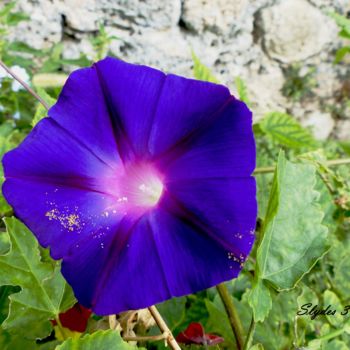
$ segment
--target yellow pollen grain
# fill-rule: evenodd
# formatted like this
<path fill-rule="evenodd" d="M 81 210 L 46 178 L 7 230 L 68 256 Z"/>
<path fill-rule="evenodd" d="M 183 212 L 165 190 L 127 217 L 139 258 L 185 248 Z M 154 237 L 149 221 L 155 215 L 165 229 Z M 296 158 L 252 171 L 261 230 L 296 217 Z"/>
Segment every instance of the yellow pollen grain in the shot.
<path fill-rule="evenodd" d="M 80 222 L 79 215 L 77 214 L 68 214 L 70 215 L 65 214 L 61 214 L 58 209 L 53 209 L 47 212 L 46 212 L 45 216 L 49 218 L 49 220 L 55 220 L 59 221 L 61 225 L 65 228 L 70 231 L 74 231 L 74 229 L 79 229 L 80 227 Z"/>

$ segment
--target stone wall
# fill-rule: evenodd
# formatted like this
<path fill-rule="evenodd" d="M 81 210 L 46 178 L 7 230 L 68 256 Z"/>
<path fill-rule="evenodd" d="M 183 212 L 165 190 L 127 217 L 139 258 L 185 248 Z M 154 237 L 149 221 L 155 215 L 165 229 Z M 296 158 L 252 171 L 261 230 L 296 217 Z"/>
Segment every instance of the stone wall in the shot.
<path fill-rule="evenodd" d="M 345 14 L 350 8 L 349 0 L 167 0 L 18 0 L 18 7 L 32 16 L 30 22 L 21 22 L 12 34 L 18 40 L 24 41 L 36 48 L 50 47 L 53 43 L 63 42 L 65 47 L 64 54 L 66 58 L 77 58 L 81 52 L 91 55 L 92 50 L 89 38 L 97 31 L 99 23 L 103 23 L 109 33 L 121 39 L 112 42 L 111 49 L 113 54 L 127 61 L 150 65 L 163 70 L 190 77 L 192 68 L 191 49 L 211 68 L 217 77 L 235 93 L 234 77 L 239 76 L 246 82 L 253 105 L 255 118 L 260 118 L 267 112 L 276 110 L 290 112 L 305 125 L 311 127 L 316 137 L 322 139 L 332 136 L 343 139 L 350 138 L 350 111 L 343 106 L 344 91 L 350 99 L 349 79 L 350 73 L 350 60 L 338 65 L 333 64 L 335 50 L 342 44 L 337 36 L 338 28 L 326 14 L 331 9 Z M 280 90 L 289 78 L 287 68 L 296 63 L 300 64 L 300 74 L 314 68 L 316 84 L 309 96 L 299 100 L 293 100 L 284 96 Z"/>

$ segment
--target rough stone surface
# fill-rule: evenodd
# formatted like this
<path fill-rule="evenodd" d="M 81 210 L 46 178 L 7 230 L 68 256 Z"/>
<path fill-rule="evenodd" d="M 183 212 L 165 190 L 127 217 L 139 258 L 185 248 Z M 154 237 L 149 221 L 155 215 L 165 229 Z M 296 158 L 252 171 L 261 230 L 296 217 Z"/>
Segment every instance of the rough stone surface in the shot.
<path fill-rule="evenodd" d="M 328 44 L 332 42 L 336 39 L 337 29 L 332 20 L 305 0 L 286 0 L 277 5 L 266 8 L 261 11 L 261 18 L 260 18 L 264 47 L 268 55 L 285 63 L 291 63 L 295 61 L 307 59 L 309 57 L 318 54 Z"/>
<path fill-rule="evenodd" d="M 339 139 L 345 141 L 349 141 L 350 139 L 350 120 L 343 120 L 339 122 L 338 123 L 334 133 L 335 134 L 334 136 Z"/>
<path fill-rule="evenodd" d="M 315 138 L 319 140 L 326 140 L 330 136 L 335 125 L 335 122 L 330 113 L 323 113 L 318 111 L 314 111 L 306 115 L 302 121 L 302 125 L 310 128 Z"/>
<path fill-rule="evenodd" d="M 350 73 L 350 58 L 341 65 L 333 65 L 335 50 L 345 43 L 338 38 L 336 24 L 324 13 L 335 10 L 344 14 L 350 9 L 349 0 L 161 0 L 17 0 L 17 7 L 31 16 L 30 21 L 20 23 L 10 34 L 10 38 L 23 41 L 39 50 L 63 42 L 65 58 L 78 58 L 82 52 L 93 60 L 95 56 L 91 42 L 101 22 L 105 27 L 107 32 L 121 39 L 111 42 L 110 49 L 112 54 L 130 62 L 146 64 L 173 73 L 192 77 L 191 49 L 195 52 L 202 62 L 211 68 L 218 79 L 236 93 L 234 79 L 238 76 L 246 81 L 255 119 L 259 119 L 267 112 L 276 110 L 291 113 L 305 125 L 312 127 L 316 137 L 323 139 L 330 135 L 350 138 L 350 125 L 345 123 L 350 116 L 342 104 L 350 94 L 344 87 Z M 286 68 L 297 63 L 303 72 L 315 67 L 315 79 L 317 86 L 313 87 L 310 96 L 294 102 L 282 95 L 282 87 L 291 77 L 286 74 Z M 332 112 L 335 106 L 342 114 Z"/>
<path fill-rule="evenodd" d="M 248 0 L 238 0 L 234 1 L 220 0 L 188 0 L 184 2 L 182 19 L 188 29 L 191 29 L 199 33 L 207 30 L 217 34 L 222 33 L 231 34 L 234 28 L 237 27 L 237 22 L 243 19 L 243 17 L 247 9 L 249 2 Z"/>

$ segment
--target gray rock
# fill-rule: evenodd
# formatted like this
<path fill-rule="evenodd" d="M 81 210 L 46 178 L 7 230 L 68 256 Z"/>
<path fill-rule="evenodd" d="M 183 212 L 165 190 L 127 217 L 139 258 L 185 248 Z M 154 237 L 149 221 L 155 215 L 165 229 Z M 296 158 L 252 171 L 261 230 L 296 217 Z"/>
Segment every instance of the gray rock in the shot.
<path fill-rule="evenodd" d="M 338 122 L 336 130 L 334 134 L 335 137 L 340 140 L 346 141 L 350 141 L 350 120 L 344 120 Z"/>
<path fill-rule="evenodd" d="M 13 28 L 9 36 L 10 40 L 22 41 L 32 47 L 38 49 L 48 48 L 62 40 L 62 17 L 56 6 L 50 2 L 41 0 L 31 1 L 20 0 L 17 4 L 16 9 L 29 15 L 30 15 L 30 21 L 23 21 Z"/>
<path fill-rule="evenodd" d="M 149 27 L 160 29 L 165 29 L 177 25 L 180 19 L 181 9 L 181 0 L 164 0 L 160 1 L 156 0 L 149 0 L 145 1 L 139 0 L 95 0 L 99 8 L 105 15 L 107 24 L 125 28 L 129 28 L 134 26 Z"/>
<path fill-rule="evenodd" d="M 182 19 L 187 27 L 188 28 L 199 33 L 206 30 L 210 31 L 217 34 L 229 33 L 237 26 L 237 22 L 241 20 L 247 10 L 248 0 L 237 0 L 233 1 L 219 0 L 184 0 L 183 5 L 183 10 Z"/>
<path fill-rule="evenodd" d="M 332 19 L 325 15 L 318 9 L 305 0 L 285 0 L 275 5 L 264 9 L 260 12 L 260 24 L 263 36 L 263 43 L 265 51 L 270 57 L 286 63 L 291 63 L 297 61 L 306 59 L 321 52 L 325 46 L 336 39 L 338 30 Z"/>
<path fill-rule="evenodd" d="M 331 134 L 335 126 L 335 122 L 330 113 L 327 113 L 316 111 L 308 114 L 302 120 L 302 126 L 310 128 L 315 138 L 319 140 L 326 140 Z"/>
<path fill-rule="evenodd" d="M 124 0 L 17 0 L 17 7 L 31 16 L 30 20 L 11 29 L 10 39 L 24 42 L 39 50 L 62 42 L 64 47 L 63 58 L 78 58 L 83 52 L 91 59 L 95 58 L 90 39 L 97 32 L 99 23 L 103 23 L 108 33 L 121 39 L 111 42 L 110 49 L 115 56 L 131 62 L 149 65 L 170 72 L 192 77 L 191 48 L 196 53 L 203 63 L 210 67 L 217 78 L 236 94 L 234 79 L 239 75 L 247 85 L 255 120 L 261 118 L 265 113 L 277 110 L 290 112 L 305 125 L 312 125 L 316 138 L 324 139 L 332 132 L 342 138 L 349 137 L 350 126 L 342 120 L 333 120 L 331 115 L 319 110 L 331 110 L 338 102 L 338 109 L 343 107 L 339 98 L 344 82 L 350 74 L 350 54 L 341 65 L 333 65 L 334 51 L 343 44 L 337 37 L 338 28 L 324 12 L 332 8 L 343 14 L 350 8 L 348 0 Z M 294 104 L 282 95 L 281 90 L 286 78 L 281 70 L 295 61 L 303 61 L 305 67 L 317 67 L 315 78 L 318 84 L 313 90 L 315 96 Z M 337 118 L 346 118 L 347 111 Z M 77 67 L 65 67 L 68 71 Z M 6 3 L 10 0 L 0 0 Z"/>

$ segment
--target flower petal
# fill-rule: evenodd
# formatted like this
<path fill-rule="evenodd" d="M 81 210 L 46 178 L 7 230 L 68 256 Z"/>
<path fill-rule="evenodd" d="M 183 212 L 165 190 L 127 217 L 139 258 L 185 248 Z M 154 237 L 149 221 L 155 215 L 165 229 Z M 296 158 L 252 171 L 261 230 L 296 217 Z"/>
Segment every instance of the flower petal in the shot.
<path fill-rule="evenodd" d="M 112 58 L 107 58 L 95 64 L 100 77 L 100 83 L 107 98 L 111 113 L 119 126 L 125 133 L 136 155 L 144 157 L 154 156 L 164 152 L 185 136 L 200 127 L 203 123 L 220 109 L 230 97 L 228 89 L 223 86 L 206 82 L 189 79 L 170 74 L 166 75 L 160 71 L 145 66 L 129 64 Z"/>
<path fill-rule="evenodd" d="M 62 272 L 72 286 L 79 301 L 86 307 L 92 307 L 95 312 L 100 315 L 106 315 L 132 309 L 143 308 L 172 297 L 167 287 L 166 278 L 162 269 L 152 233 L 146 215 L 141 218 L 124 217 L 114 234 L 114 237 L 110 236 L 104 240 L 104 250 L 96 241 L 88 240 L 79 244 L 81 249 L 72 251 L 70 255 L 63 260 Z"/>
<path fill-rule="evenodd" d="M 167 279 L 167 286 L 172 296 L 181 296 L 199 291 L 213 286 L 226 280 L 232 279 L 237 276 L 240 270 L 240 263 L 229 258 L 228 252 L 225 247 L 194 226 L 192 222 L 187 220 L 187 218 L 177 214 L 169 213 L 168 209 L 160 208 L 150 213 L 150 222 L 164 273 Z"/>
<path fill-rule="evenodd" d="M 153 156 L 158 156 L 172 148 L 178 143 L 207 125 L 220 111 L 231 98 L 228 88 L 221 85 L 180 77 L 175 75 L 169 74 L 165 80 L 154 117 L 153 125 L 150 133 L 149 146 L 151 152 Z"/>
<path fill-rule="evenodd" d="M 115 198 L 111 196 L 76 188 L 67 187 L 66 186 L 34 181 L 26 179 L 7 179 L 3 187 L 3 191 L 9 204 L 14 208 L 15 215 L 21 219 L 35 235 L 38 239 L 41 245 L 45 247 L 50 247 L 52 257 L 56 259 L 62 258 L 69 252 L 71 248 L 77 249 L 77 243 L 86 237 L 90 237 L 92 240 L 99 241 L 104 236 L 114 232 L 113 227 L 118 224 L 124 213 L 120 210 L 107 215 L 109 209 L 115 206 Z"/>
<path fill-rule="evenodd" d="M 35 180 L 58 184 L 63 184 L 80 188 L 88 188 L 96 191 L 105 192 L 109 191 L 108 181 L 114 178 L 116 169 L 107 164 L 100 158 L 89 151 L 79 140 L 74 138 L 52 118 L 45 118 L 39 122 L 33 130 L 17 148 L 5 154 L 3 158 L 3 162 L 6 179 L 17 178 Z M 30 187 L 25 190 L 30 192 L 31 191 Z M 5 190 L 4 195 L 8 196 Z"/>
<path fill-rule="evenodd" d="M 228 178 L 192 180 L 173 182 L 167 185 L 167 189 L 169 196 L 173 196 L 173 199 L 177 204 L 176 212 L 180 211 L 201 230 L 225 247 L 231 253 L 230 258 L 238 261 L 242 263 L 251 250 L 254 240 L 254 231 L 256 223 L 257 212 L 256 191 L 255 179 L 251 177 L 245 178 Z"/>
<path fill-rule="evenodd" d="M 168 182 L 186 179 L 196 179 L 230 177 L 236 178 L 249 176 L 253 171 L 255 167 L 255 144 L 252 129 L 252 114 L 244 103 L 232 98 L 216 116 L 215 120 L 197 133 L 177 145 L 172 151 L 168 153 L 158 160 L 158 165 L 165 173 Z"/>
<path fill-rule="evenodd" d="M 148 138 L 154 115 L 165 79 L 166 75 L 160 71 L 145 66 L 129 64 L 120 60 L 112 58 L 107 58 L 95 64 L 99 78 L 99 82 L 101 86 L 107 102 L 111 116 L 118 131 L 120 136 L 124 136 L 124 150 L 130 147 L 133 152 L 138 156 L 147 156 L 147 146 Z"/>
<path fill-rule="evenodd" d="M 67 130 L 70 134 L 81 142 L 95 154 L 107 163 L 112 164 L 119 163 L 120 161 L 117 149 L 117 142 L 111 118 L 107 108 L 105 98 L 100 85 L 95 67 L 91 67 L 77 70 L 70 75 L 59 96 L 57 103 L 50 108 L 48 115 L 54 119 L 61 127 Z"/>
<path fill-rule="evenodd" d="M 223 246 L 211 238 L 192 227 L 190 223 L 169 213 L 160 206 L 157 210 L 150 211 L 137 219 L 124 217 L 114 234 L 103 237 L 103 243 L 104 249 L 101 249 L 100 242 L 87 239 L 79 242 L 79 249 L 72 249 L 69 255 L 63 259 L 62 272 L 72 286 L 80 303 L 86 307 L 91 308 L 98 314 L 105 315 L 132 309 L 143 308 L 165 300 L 173 296 L 180 296 L 204 289 L 237 276 L 240 269 L 240 262 L 230 259 L 228 252 Z"/>

